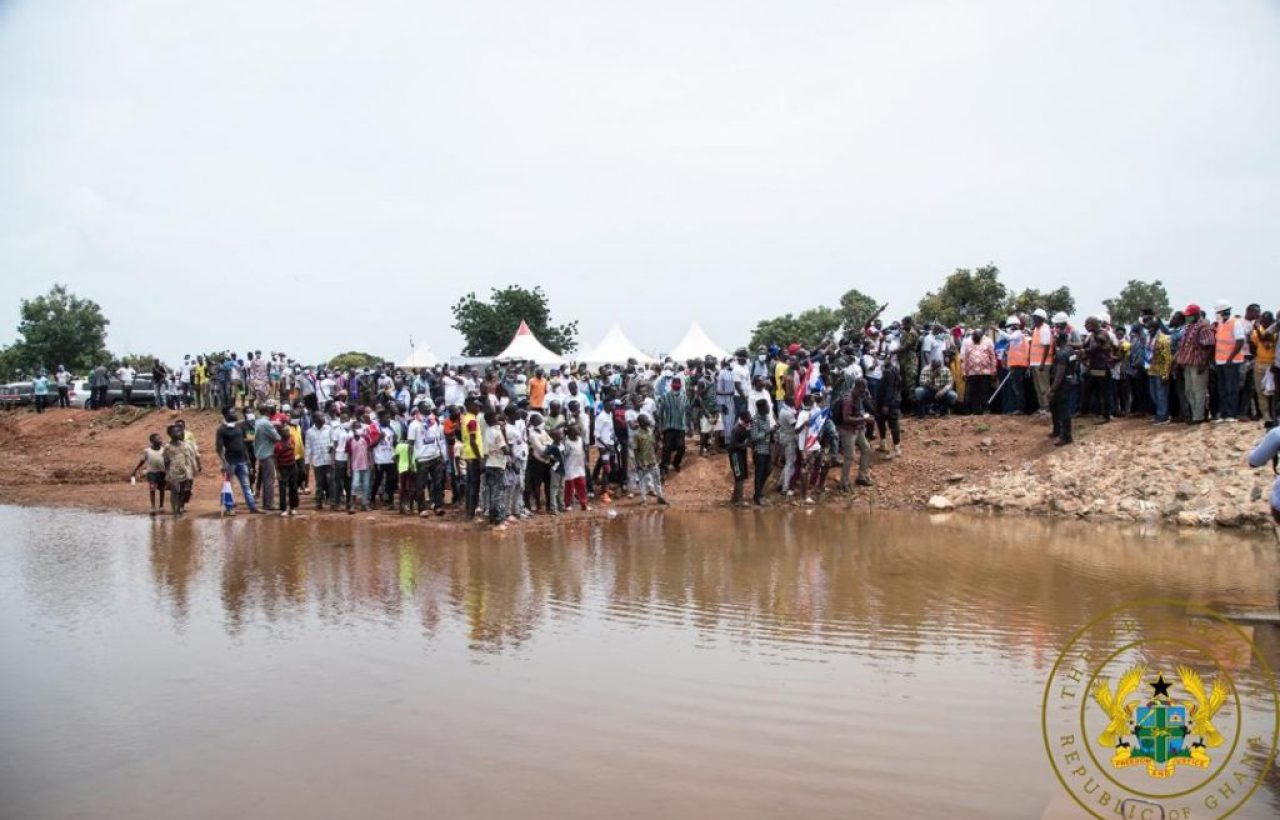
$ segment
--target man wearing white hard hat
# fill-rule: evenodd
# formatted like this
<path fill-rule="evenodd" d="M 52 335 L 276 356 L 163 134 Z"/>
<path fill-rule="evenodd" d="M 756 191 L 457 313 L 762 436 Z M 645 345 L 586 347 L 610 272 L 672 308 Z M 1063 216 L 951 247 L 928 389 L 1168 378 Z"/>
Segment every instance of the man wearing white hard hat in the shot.
<path fill-rule="evenodd" d="M 1048 396 L 1050 381 L 1050 373 L 1053 360 L 1053 333 L 1048 321 L 1047 311 L 1038 307 L 1032 314 L 1032 328 L 1028 331 L 1031 373 L 1038 404 L 1038 414 L 1045 415 L 1049 412 Z"/>
<path fill-rule="evenodd" d="M 1015 315 L 1010 315 L 1005 322 L 1004 339 L 1007 343 L 1005 347 L 1005 366 L 1009 372 L 1004 387 L 1004 394 L 1002 398 L 1002 408 L 1006 414 L 1022 412 L 1022 390 L 1030 360 L 1030 354 L 1026 336 L 1022 330 L 1022 321 Z"/>
<path fill-rule="evenodd" d="M 1238 316 L 1233 316 L 1231 302 L 1220 298 L 1215 304 L 1216 323 L 1214 330 L 1215 339 L 1214 360 L 1218 392 L 1218 417 L 1215 423 L 1234 423 L 1238 417 L 1244 362 L 1243 348 L 1247 337 L 1247 324 Z"/>

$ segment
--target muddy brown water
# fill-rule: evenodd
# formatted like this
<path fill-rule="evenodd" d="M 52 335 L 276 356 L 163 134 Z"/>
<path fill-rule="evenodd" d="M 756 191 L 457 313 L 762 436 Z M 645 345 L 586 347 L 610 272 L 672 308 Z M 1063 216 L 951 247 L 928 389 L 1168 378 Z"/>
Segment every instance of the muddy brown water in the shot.
<path fill-rule="evenodd" d="M 433 535 L 415 527 L 352 525 L 346 520 L 150 520 L 140 517 L 0 507 L 0 818 L 555 818 L 1040 817 L 1062 808 L 1063 792 L 1047 761 L 1040 729 L 1040 699 L 1058 650 L 1090 616 L 1131 598 L 1168 597 L 1274 613 L 1280 572 L 1275 541 L 1226 535 L 904 514 L 658 512 L 543 533 Z M 1280 801 L 1273 778 L 1235 817 L 1277 817 Z M 1275 667 L 1280 649 L 1274 626 L 1250 627 Z"/>

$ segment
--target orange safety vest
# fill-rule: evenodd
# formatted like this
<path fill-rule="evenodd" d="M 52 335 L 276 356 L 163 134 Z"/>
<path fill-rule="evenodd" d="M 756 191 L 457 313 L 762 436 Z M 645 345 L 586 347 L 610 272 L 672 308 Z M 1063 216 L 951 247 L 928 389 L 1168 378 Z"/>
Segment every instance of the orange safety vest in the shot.
<path fill-rule="evenodd" d="M 1215 359 L 1215 364 L 1226 364 L 1228 358 L 1235 348 L 1236 342 L 1234 331 L 1239 317 L 1233 317 L 1228 320 L 1219 322 L 1216 332 Z M 1238 363 L 1243 361 L 1243 347 L 1240 356 L 1233 360 Z"/>
<path fill-rule="evenodd" d="M 1047 324 L 1037 328 L 1032 328 L 1030 342 L 1030 366 L 1048 366 L 1052 364 L 1055 348 L 1052 331 Z M 1050 341 L 1046 344 L 1039 341 L 1042 335 L 1048 335 Z"/>
<path fill-rule="evenodd" d="M 1028 367 L 1030 360 L 1029 349 L 1026 334 L 1022 333 L 1017 341 L 1011 339 L 1007 351 L 1007 366 L 1011 368 L 1016 367 Z"/>

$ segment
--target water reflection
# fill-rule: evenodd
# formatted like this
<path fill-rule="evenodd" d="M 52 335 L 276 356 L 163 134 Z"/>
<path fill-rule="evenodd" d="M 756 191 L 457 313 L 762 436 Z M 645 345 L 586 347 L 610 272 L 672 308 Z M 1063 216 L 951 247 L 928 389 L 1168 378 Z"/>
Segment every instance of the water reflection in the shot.
<path fill-rule="evenodd" d="M 433 533 L 409 526 L 348 527 L 344 521 L 310 520 L 275 526 L 276 522 L 193 522 L 193 526 L 154 526 L 150 532 L 151 579 L 173 620 L 188 619 L 194 589 L 216 575 L 226 630 L 235 636 L 256 623 L 267 626 L 312 618 L 333 626 L 355 620 L 396 624 L 413 619 L 428 640 L 450 621 L 463 627 L 471 649 L 488 653 L 518 649 L 551 623 L 596 615 L 620 624 L 686 627 L 746 644 L 792 645 L 897 658 L 979 651 L 1031 652 L 1041 668 L 1075 627 L 1102 609 L 1133 598 L 1168 597 L 1236 607 L 1275 606 L 1276 550 L 1260 539 L 1141 538 L 1126 531 L 1032 521 L 930 521 L 913 516 L 835 517 L 799 514 L 715 516 L 652 514 L 548 533 Z"/>
<path fill-rule="evenodd" d="M 544 532 L 435 532 L 389 520 L 353 527 L 348 519 L 160 521 L 79 513 L 0 509 L 10 544 L 0 555 L 0 719 L 26 739 L 22 755 L 0 760 L 0 816 L 140 816 L 154 813 L 150 789 L 174 800 L 198 792 L 209 816 L 417 816 L 427 803 L 442 816 L 955 817 L 1037 817 L 1061 791 L 1044 757 L 1038 721 L 1041 689 L 1058 652 L 1078 626 L 1106 608 L 1137 598 L 1167 597 L 1238 609 L 1274 609 L 1280 569 L 1275 546 L 1264 539 L 1019 520 L 810 513 L 656 513 Z M 1280 667 L 1277 630 L 1259 625 L 1254 635 L 1267 660 Z M 1241 816 L 1268 817 L 1278 804 L 1274 786 Z M 1245 686 L 1261 683 L 1259 669 L 1237 669 Z M 236 787 L 206 789 L 210 778 Z"/>

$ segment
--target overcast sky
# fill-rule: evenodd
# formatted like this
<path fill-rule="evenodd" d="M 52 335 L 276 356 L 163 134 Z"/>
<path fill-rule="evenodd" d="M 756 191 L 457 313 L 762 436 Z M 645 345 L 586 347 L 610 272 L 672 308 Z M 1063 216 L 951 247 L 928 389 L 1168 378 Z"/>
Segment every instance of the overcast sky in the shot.
<path fill-rule="evenodd" d="M 700 0 L 326 1 L 0 0 L 0 342 L 12 340 L 20 296 L 35 296 L 57 281 L 99 302 L 112 322 L 108 344 L 116 352 L 283 349 L 310 361 L 353 347 L 400 358 L 412 334 L 444 357 L 459 350 L 449 308 L 464 292 L 515 283 L 543 286 L 558 320 L 579 319 L 584 347 L 593 345 L 615 320 L 645 349 L 667 351 L 694 318 L 723 346 L 743 342 L 757 319 L 834 301 L 856 286 L 903 314 L 954 268 L 996 262 L 1011 288 L 1070 286 L 1083 313 L 1132 278 L 1162 278 L 1175 301 L 1272 300 L 1280 256 L 1280 3 L 1275 0 L 1157 0 L 916 2 Z"/>

